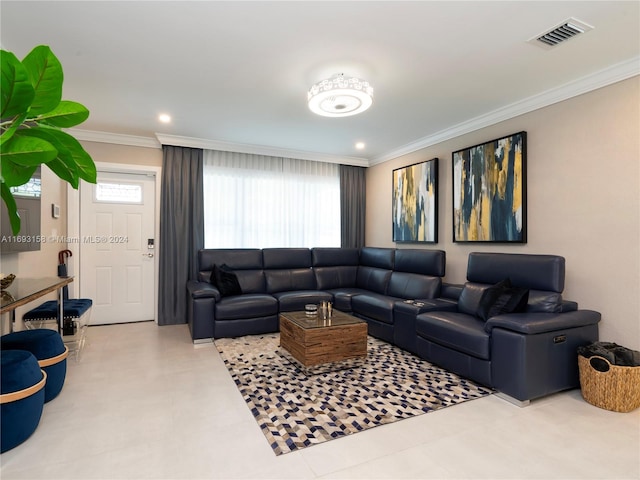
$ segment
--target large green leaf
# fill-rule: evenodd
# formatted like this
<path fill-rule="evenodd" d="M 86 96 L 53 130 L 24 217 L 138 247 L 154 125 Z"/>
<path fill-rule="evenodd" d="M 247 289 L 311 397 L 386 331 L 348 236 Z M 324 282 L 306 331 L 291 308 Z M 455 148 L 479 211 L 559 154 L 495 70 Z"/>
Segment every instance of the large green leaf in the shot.
<path fill-rule="evenodd" d="M 79 184 L 79 178 L 76 170 L 72 168 L 58 157 L 53 160 L 49 161 L 46 165 L 61 179 L 65 181 L 71 185 L 75 189 L 77 189 Z"/>
<path fill-rule="evenodd" d="M 76 102 L 63 100 L 52 110 L 35 118 L 39 122 L 43 122 L 61 128 L 69 128 L 77 125 L 85 121 L 89 115 L 89 111 L 81 104 Z"/>
<path fill-rule="evenodd" d="M 68 134 L 55 128 L 41 127 L 34 128 L 21 130 L 15 135 L 36 137 L 45 140 L 51 144 L 57 149 L 58 153 L 55 159 L 59 162 L 56 162 L 52 165 L 47 164 L 57 175 L 72 184 L 73 188 L 77 188 L 79 177 L 91 183 L 96 183 L 97 179 L 97 174 L 95 164 L 89 155 L 75 138 Z M 62 169 L 61 163 L 72 174 L 72 181 L 68 180 L 67 175 L 61 177 Z"/>
<path fill-rule="evenodd" d="M 80 143 L 72 136 L 60 130 L 50 129 L 59 142 L 67 148 L 69 152 L 69 156 L 64 159 L 66 164 L 67 161 L 72 162 L 77 170 L 79 178 L 94 184 L 97 182 L 97 172 L 95 164 L 91 157 L 84 149 Z"/>
<path fill-rule="evenodd" d="M 2 159 L 1 171 L 3 184 L 5 184 L 9 187 L 23 185 L 28 182 L 38 167 L 19 164 L 3 156 Z"/>
<path fill-rule="evenodd" d="M 56 148 L 57 154 L 55 158 L 47 162 L 47 165 L 58 177 L 71 184 L 73 188 L 77 189 L 79 182 L 79 174 L 78 169 L 68 148 L 64 143 L 58 140 L 54 133 L 56 130 L 44 127 L 35 127 L 37 128 L 25 129 L 18 132 L 18 136 L 32 137 L 46 141 Z"/>
<path fill-rule="evenodd" d="M 20 230 L 21 220 L 19 215 L 17 211 L 17 206 L 14 198 L 9 188 L 5 183 L 0 183 L 0 194 L 7 208 L 10 224 L 12 229 L 13 235 L 17 235 Z"/>
<path fill-rule="evenodd" d="M 13 53 L 2 50 L 0 51 L 1 61 L 1 82 L 0 95 L 1 99 L 0 114 L 0 118 L 4 121 L 27 111 L 35 95 L 35 92 L 32 86 L 25 68 Z"/>
<path fill-rule="evenodd" d="M 33 138 L 21 135 L 24 130 L 18 130 L 14 136 L 3 145 L 0 155 L 3 171 L 5 161 L 11 161 L 19 165 L 28 166 L 36 166 L 49 161 L 56 157 L 58 153 L 54 146 L 49 142 L 40 138 Z"/>
<path fill-rule="evenodd" d="M 46 113 L 57 107 L 61 100 L 62 96 L 63 74 L 62 65 L 48 46 L 41 45 L 34 48 L 24 59 L 22 63 L 26 69 L 35 92 L 35 96 L 31 105 L 30 116 L 34 116 Z"/>

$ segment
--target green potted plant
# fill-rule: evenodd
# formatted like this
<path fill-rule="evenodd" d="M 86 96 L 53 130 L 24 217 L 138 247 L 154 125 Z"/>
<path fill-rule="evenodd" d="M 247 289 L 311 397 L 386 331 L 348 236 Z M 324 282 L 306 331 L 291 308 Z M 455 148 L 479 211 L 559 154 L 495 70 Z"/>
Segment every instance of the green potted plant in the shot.
<path fill-rule="evenodd" d="M 85 121 L 89 115 L 89 110 L 79 103 L 62 99 L 63 70 L 60 62 L 47 45 L 36 46 L 21 62 L 12 52 L 0 51 L 2 80 L 1 88 L 0 127 L 1 196 L 7 208 L 12 229 L 14 235 L 20 231 L 20 220 L 11 188 L 27 183 L 38 167 L 44 163 L 60 178 L 77 190 L 80 179 L 96 184 L 96 167 L 91 157 L 75 138 L 60 129 L 73 127 Z"/>

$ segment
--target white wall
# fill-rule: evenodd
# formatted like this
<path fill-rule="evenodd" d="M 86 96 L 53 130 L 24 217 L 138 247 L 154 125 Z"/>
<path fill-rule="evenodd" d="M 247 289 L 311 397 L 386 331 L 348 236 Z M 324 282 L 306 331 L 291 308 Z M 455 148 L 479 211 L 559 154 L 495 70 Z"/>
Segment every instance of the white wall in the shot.
<path fill-rule="evenodd" d="M 402 247 L 443 249 L 447 255 L 446 282 L 464 283 L 468 252 L 483 251 L 514 253 L 558 254 L 566 258 L 565 298 L 579 302 L 580 308 L 601 311 L 600 340 L 612 341 L 640 350 L 640 76 L 630 79 L 430 147 L 369 168 L 367 172 L 366 241 L 367 246 L 393 247 L 391 224 L 392 169 L 439 157 L 439 244 L 397 244 Z M 528 242 L 522 245 L 508 244 L 465 244 L 452 242 L 452 197 L 451 156 L 454 151 L 523 130 L 527 132 L 527 157 Z"/>
<path fill-rule="evenodd" d="M 91 156 L 94 162 L 113 163 L 119 163 L 142 166 L 148 166 L 161 167 L 162 163 L 162 148 L 152 148 L 112 144 L 86 141 L 82 141 L 82 146 Z"/>

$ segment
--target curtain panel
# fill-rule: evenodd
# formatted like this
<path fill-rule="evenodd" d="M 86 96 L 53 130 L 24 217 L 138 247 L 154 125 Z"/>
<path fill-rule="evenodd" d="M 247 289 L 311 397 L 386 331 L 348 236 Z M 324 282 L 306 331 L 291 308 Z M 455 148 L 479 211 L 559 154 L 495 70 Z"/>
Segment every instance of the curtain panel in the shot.
<path fill-rule="evenodd" d="M 159 259 L 158 325 L 182 324 L 187 322 L 187 281 L 197 277 L 197 252 L 204 247 L 203 180 L 203 150 L 190 148 L 163 145 L 163 157 L 161 191 Z"/>
<path fill-rule="evenodd" d="M 340 195 L 339 166 L 335 164 L 272 156 L 210 150 L 204 150 L 205 248 L 258 248 L 281 247 L 336 247 L 340 245 Z"/>
<path fill-rule="evenodd" d="M 365 168 L 356 166 L 340 165 L 340 206 L 341 228 L 341 248 L 361 248 L 365 246 L 366 183 Z"/>

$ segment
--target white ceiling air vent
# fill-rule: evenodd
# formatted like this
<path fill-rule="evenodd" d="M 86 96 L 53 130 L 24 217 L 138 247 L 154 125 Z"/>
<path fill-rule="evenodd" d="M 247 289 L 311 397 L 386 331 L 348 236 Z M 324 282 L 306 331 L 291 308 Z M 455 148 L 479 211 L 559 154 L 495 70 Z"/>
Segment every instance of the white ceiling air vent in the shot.
<path fill-rule="evenodd" d="M 594 27 L 573 18 L 571 18 L 541 34 L 535 36 L 528 41 L 533 42 L 537 45 L 548 49 L 556 46 L 576 36 L 584 33 L 594 28 Z"/>

